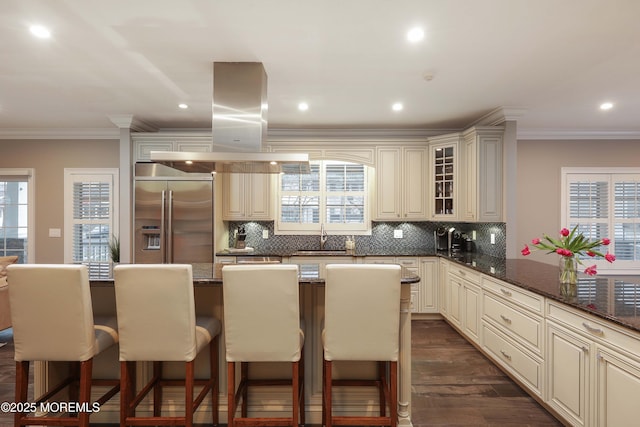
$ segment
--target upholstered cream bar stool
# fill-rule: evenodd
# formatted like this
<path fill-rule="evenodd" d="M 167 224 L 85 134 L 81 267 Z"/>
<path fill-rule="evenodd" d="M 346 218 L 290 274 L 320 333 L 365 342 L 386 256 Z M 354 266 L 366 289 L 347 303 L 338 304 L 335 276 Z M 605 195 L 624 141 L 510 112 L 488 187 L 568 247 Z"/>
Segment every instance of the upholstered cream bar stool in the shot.
<path fill-rule="evenodd" d="M 285 264 L 261 265 L 229 265 L 222 268 L 223 287 L 224 324 L 228 373 L 228 426 L 296 426 L 304 423 L 304 404 L 303 353 L 304 335 L 300 324 L 298 270 L 297 265 Z M 249 418 L 247 404 L 248 388 L 252 386 L 275 386 L 277 385 L 290 385 L 292 390 L 291 397 L 292 413 L 291 417 L 257 417 Z M 261 380 L 248 378 L 248 362 L 291 362 L 292 370 L 291 379 L 282 379 Z M 241 362 L 241 376 L 239 385 L 236 390 L 235 362 Z M 236 418 L 236 407 L 242 398 L 241 416 Z"/>
<path fill-rule="evenodd" d="M 42 425 L 88 426 L 90 415 L 96 403 L 100 406 L 116 394 L 119 388 L 119 379 L 92 380 L 93 358 L 100 353 L 118 342 L 116 318 L 94 319 L 93 315 L 87 266 L 78 265 L 14 264 L 7 268 L 8 274 L 9 292 L 15 348 L 16 374 L 15 403 L 36 403 L 36 409 L 42 409 L 40 402 L 78 402 L 77 413 L 53 413 L 42 416 L 32 416 L 24 412 L 15 413 L 14 426 Z M 56 386 L 52 387 L 42 396 L 34 400 L 28 398 L 29 361 L 70 362 L 70 375 Z M 107 386 L 108 390 L 95 402 L 91 401 L 92 386 Z M 58 394 L 68 389 L 68 395 Z"/>
<path fill-rule="evenodd" d="M 120 425 L 177 425 L 192 426 L 194 413 L 210 391 L 214 426 L 218 423 L 218 339 L 221 328 L 220 321 L 212 317 L 196 317 L 192 271 L 192 266 L 185 264 L 131 264 L 115 266 L 114 271 L 116 306 L 120 339 L 121 392 L 120 411 Z M 162 414 L 162 390 L 169 386 L 184 386 L 184 412 L 179 415 Z M 138 361 L 153 362 L 153 376 L 137 393 L 135 385 L 136 365 Z M 204 380 L 195 380 L 195 358 L 204 348 L 208 349 L 210 375 Z M 185 362 L 185 380 L 166 379 L 163 375 L 163 362 Z M 153 389 L 153 416 L 147 414 L 136 416 L 136 409 L 144 398 Z M 194 400 L 194 385 L 204 386 Z"/>
<path fill-rule="evenodd" d="M 323 415 L 325 426 L 340 425 L 383 425 L 395 427 L 397 423 L 397 365 L 399 349 L 399 330 L 401 277 L 400 266 L 375 264 L 344 265 L 330 264 L 326 266 L 325 293 L 325 320 L 323 334 L 324 361 L 323 366 Z M 334 416 L 332 412 L 332 386 L 365 386 L 367 385 L 379 387 L 379 416 Z M 372 380 L 332 379 L 332 365 L 333 361 L 376 361 L 378 366 L 378 379 Z M 389 407 L 389 416 L 385 415 L 387 402 Z"/>

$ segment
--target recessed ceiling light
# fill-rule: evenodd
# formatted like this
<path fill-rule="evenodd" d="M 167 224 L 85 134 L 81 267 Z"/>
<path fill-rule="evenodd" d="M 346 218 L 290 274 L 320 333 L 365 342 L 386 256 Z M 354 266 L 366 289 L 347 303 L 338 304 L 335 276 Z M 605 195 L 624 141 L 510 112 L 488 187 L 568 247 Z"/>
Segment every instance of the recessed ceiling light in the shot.
<path fill-rule="evenodd" d="M 193 164 L 193 161 L 189 160 L 186 160 L 185 163 L 189 165 Z"/>
<path fill-rule="evenodd" d="M 276 164 L 277 166 L 277 162 L 275 161 L 271 161 L 270 164 L 275 166 Z"/>
<path fill-rule="evenodd" d="M 35 36 L 39 38 L 46 39 L 51 37 L 51 34 L 49 30 L 45 27 L 41 25 L 31 25 L 29 29 L 31 33 Z"/>
<path fill-rule="evenodd" d="M 298 105 L 298 109 L 301 111 L 307 111 L 309 109 L 309 105 L 305 102 L 300 102 Z"/>
<path fill-rule="evenodd" d="M 424 39 L 424 32 L 421 28 L 417 27 L 414 27 L 416 28 L 413 28 L 407 32 L 407 40 L 412 43 L 416 43 Z"/>
<path fill-rule="evenodd" d="M 395 111 L 399 111 L 403 110 L 403 104 L 399 102 L 397 102 L 392 105 L 392 110 Z"/>
<path fill-rule="evenodd" d="M 181 103 L 177 106 L 181 109 L 187 109 L 189 108 L 188 104 L 184 103 Z"/>
<path fill-rule="evenodd" d="M 601 104 L 600 107 L 601 110 L 608 110 L 612 108 L 613 108 L 613 103 L 609 102 L 605 102 Z"/>

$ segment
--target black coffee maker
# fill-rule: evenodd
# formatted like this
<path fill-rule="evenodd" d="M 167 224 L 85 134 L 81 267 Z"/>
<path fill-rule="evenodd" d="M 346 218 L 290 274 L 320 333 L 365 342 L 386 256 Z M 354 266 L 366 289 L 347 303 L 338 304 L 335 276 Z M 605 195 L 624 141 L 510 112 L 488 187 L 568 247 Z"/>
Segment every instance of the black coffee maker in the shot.
<path fill-rule="evenodd" d="M 452 228 L 449 232 L 450 240 L 450 251 L 453 253 L 457 253 L 462 251 L 463 247 L 463 242 L 464 240 L 460 232 L 456 231 Z"/>
<path fill-rule="evenodd" d="M 440 225 L 434 232 L 434 237 L 436 249 L 438 251 L 449 251 L 449 242 L 448 231 L 446 227 Z"/>

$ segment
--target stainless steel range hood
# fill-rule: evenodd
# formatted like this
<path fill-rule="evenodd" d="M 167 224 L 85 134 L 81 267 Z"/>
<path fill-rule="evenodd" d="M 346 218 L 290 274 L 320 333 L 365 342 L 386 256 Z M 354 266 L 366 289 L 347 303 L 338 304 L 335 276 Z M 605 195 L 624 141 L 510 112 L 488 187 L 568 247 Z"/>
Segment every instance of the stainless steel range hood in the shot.
<path fill-rule="evenodd" d="M 172 152 L 150 151 L 150 160 L 187 172 L 228 172 L 251 173 L 279 173 L 283 171 L 298 171 L 304 173 L 309 171 L 308 153 L 281 153 L 265 152 L 263 145 L 267 135 L 267 76 L 262 63 L 248 62 L 213 62 L 213 87 L 212 128 L 213 148 L 212 152 Z"/>

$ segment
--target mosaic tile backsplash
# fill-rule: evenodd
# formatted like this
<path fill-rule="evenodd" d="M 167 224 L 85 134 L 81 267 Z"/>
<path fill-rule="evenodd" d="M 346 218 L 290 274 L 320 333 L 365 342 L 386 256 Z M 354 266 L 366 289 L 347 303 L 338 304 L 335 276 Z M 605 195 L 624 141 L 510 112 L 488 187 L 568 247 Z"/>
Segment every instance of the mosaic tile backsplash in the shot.
<path fill-rule="evenodd" d="M 435 244 L 434 231 L 441 226 L 454 227 L 458 231 L 471 237 L 472 231 L 476 230 L 476 239 L 473 243 L 475 252 L 502 258 L 506 257 L 506 223 L 423 222 L 373 222 L 371 236 L 355 235 L 356 247 L 358 252 L 377 253 L 381 254 L 399 252 L 406 250 L 423 250 L 428 251 L 435 250 Z M 313 250 L 320 249 L 320 242 L 319 235 L 274 235 L 274 221 L 265 222 L 229 222 L 229 247 L 233 247 L 235 243 L 233 230 L 241 226 L 245 227 L 246 235 L 246 245 L 262 253 L 301 250 Z M 346 235 L 333 235 L 329 233 L 325 248 L 331 250 L 344 250 Z M 403 238 L 394 238 L 394 230 L 403 230 Z M 265 228 L 269 233 L 269 239 L 263 239 L 262 235 Z M 491 233 L 495 234 L 495 244 L 491 244 Z"/>

